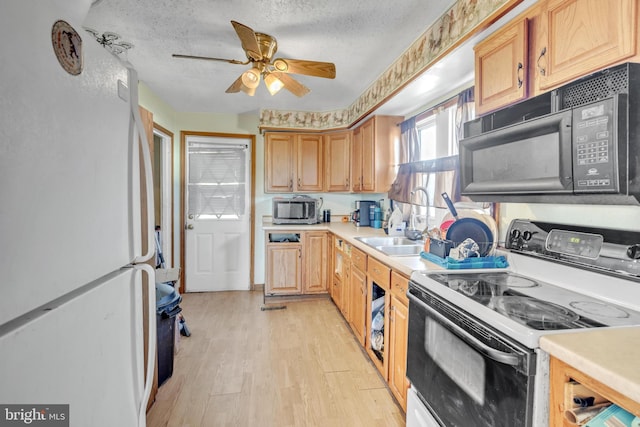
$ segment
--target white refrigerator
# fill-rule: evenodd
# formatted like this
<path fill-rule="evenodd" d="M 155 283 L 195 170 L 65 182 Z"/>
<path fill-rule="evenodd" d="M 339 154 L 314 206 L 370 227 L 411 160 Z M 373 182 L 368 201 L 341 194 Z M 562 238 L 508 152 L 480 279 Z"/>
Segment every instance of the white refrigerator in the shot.
<path fill-rule="evenodd" d="M 153 270 L 142 264 L 152 253 L 142 254 L 140 200 L 145 197 L 153 207 L 152 194 L 141 194 L 140 161 L 140 125 L 137 95 L 137 74 L 99 44 L 81 27 L 93 1 L 89 0 L 3 0 L 0 10 L 0 270 L 0 406 L 22 405 L 22 414 L 16 408 L 0 410 L 0 426 L 7 417 L 27 417 L 29 409 L 49 405 L 68 405 L 67 426 L 144 426 L 155 356 L 143 357 L 143 303 L 150 306 L 150 354 L 155 355 L 155 299 Z M 150 274 L 149 299 L 142 300 L 142 274 Z M 147 188 L 152 188 L 149 167 L 145 167 Z M 148 147 L 141 156 L 149 166 Z M 149 247 L 153 249 L 153 231 L 149 231 Z M 152 211 L 148 223 L 153 226 Z"/>

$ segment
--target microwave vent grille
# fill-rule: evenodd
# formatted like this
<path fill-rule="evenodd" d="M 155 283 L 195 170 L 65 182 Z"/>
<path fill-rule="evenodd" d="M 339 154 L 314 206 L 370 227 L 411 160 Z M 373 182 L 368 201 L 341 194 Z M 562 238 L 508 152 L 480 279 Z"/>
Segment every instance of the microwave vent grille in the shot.
<path fill-rule="evenodd" d="M 572 85 L 570 84 L 563 88 L 557 90 L 561 99 L 560 104 L 561 110 L 586 104 L 600 100 L 611 96 L 615 94 L 628 92 L 628 67 L 620 67 L 609 72 L 601 73 L 587 80 L 581 80 Z"/>

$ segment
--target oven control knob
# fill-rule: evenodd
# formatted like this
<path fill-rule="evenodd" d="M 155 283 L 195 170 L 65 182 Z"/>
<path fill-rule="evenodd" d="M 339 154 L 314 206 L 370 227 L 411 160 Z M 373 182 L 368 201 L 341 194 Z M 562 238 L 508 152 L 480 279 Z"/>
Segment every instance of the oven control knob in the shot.
<path fill-rule="evenodd" d="M 525 241 L 527 241 L 531 240 L 532 236 L 532 232 L 527 230 L 528 231 L 524 231 L 522 236 Z"/>
<path fill-rule="evenodd" d="M 629 246 L 627 249 L 627 256 L 632 259 L 640 259 L 640 244 L 636 244 Z"/>
<path fill-rule="evenodd" d="M 511 236 L 513 239 L 517 239 L 519 238 L 521 234 L 520 230 L 516 229 L 515 229 L 511 231 Z"/>

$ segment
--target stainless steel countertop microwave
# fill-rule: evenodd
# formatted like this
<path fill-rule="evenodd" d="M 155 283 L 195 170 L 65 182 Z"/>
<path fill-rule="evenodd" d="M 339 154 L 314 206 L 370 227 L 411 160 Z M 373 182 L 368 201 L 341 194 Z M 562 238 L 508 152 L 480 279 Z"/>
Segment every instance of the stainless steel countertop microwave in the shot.
<path fill-rule="evenodd" d="M 557 89 L 463 124 L 465 137 L 460 143 L 461 185 L 462 194 L 478 201 L 546 203 L 640 204 L 640 101 L 640 64 L 627 63 L 586 76 Z"/>
<path fill-rule="evenodd" d="M 274 197 L 272 201 L 272 218 L 273 224 L 314 224 L 318 223 L 319 200 L 308 196 L 295 196 L 293 197 Z"/>

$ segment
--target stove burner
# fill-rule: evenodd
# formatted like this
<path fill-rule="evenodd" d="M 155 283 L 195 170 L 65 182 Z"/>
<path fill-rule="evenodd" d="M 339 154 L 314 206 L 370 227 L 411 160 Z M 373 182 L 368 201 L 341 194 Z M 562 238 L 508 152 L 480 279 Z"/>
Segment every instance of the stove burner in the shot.
<path fill-rule="evenodd" d="M 536 287 L 540 285 L 533 280 L 524 277 L 511 274 L 500 275 L 488 274 L 489 275 L 483 276 L 483 280 L 488 282 L 497 284 L 504 285 L 510 288 L 525 288 Z"/>
<path fill-rule="evenodd" d="M 618 307 L 612 306 L 608 304 L 602 302 L 588 301 L 575 301 L 568 304 L 576 309 L 584 312 L 588 314 L 604 317 L 613 318 L 629 318 L 629 313 Z"/>
<path fill-rule="evenodd" d="M 576 321 L 580 318 L 576 313 L 559 305 L 545 301 L 525 296 L 499 296 L 491 299 L 496 311 L 516 321 L 537 329 L 544 330 L 564 328 L 568 324 Z"/>

